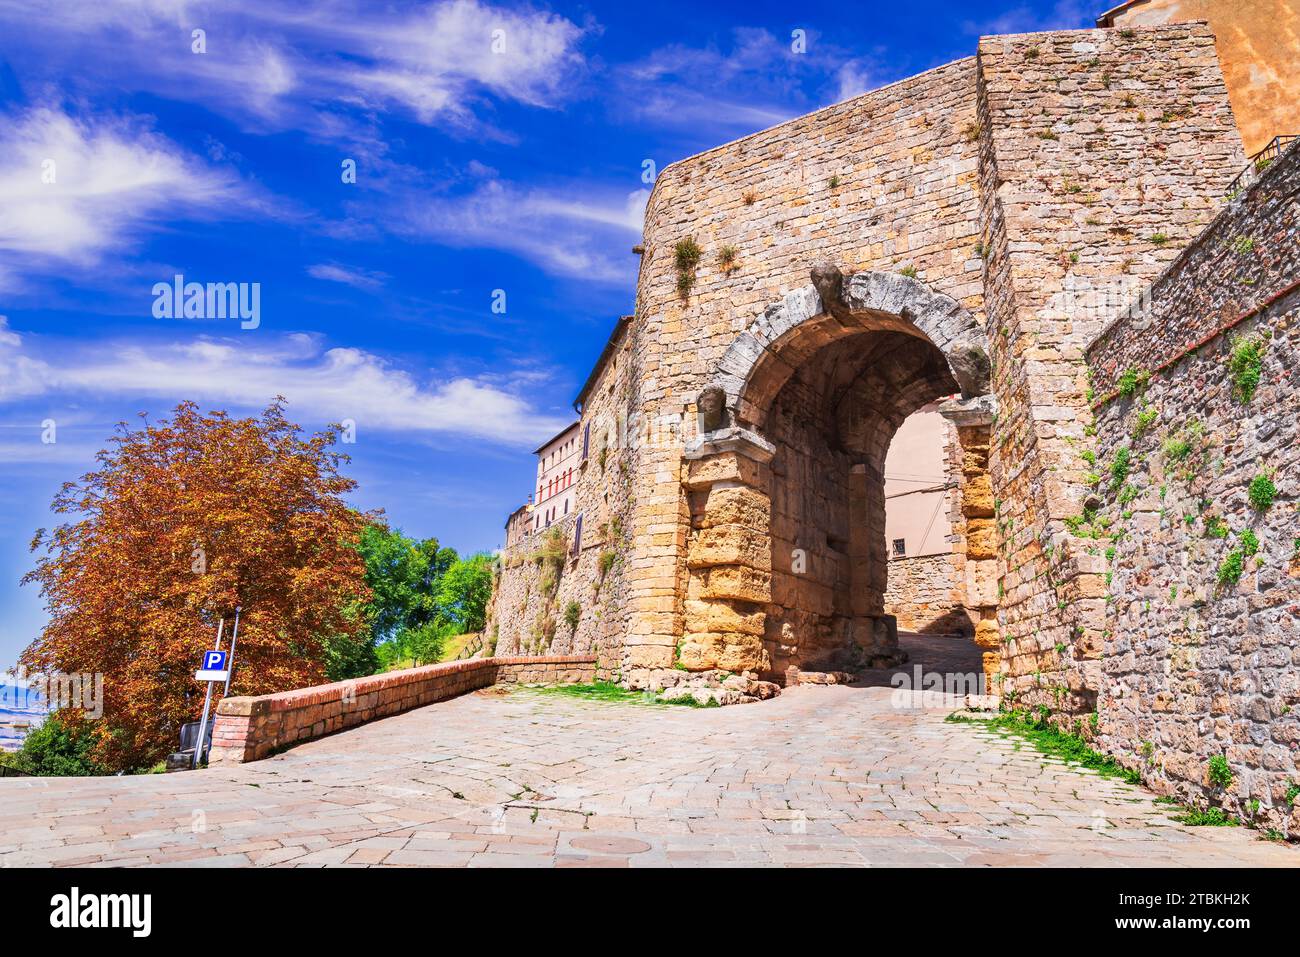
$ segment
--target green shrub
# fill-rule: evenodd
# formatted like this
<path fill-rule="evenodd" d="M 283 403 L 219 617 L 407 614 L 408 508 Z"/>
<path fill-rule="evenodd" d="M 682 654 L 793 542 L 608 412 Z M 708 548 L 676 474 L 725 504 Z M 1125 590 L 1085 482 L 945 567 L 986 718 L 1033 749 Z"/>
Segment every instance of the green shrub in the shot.
<path fill-rule="evenodd" d="M 1133 434 L 1135 438 L 1145 433 L 1158 418 L 1159 414 L 1156 408 L 1148 405 L 1137 415 L 1134 427 Z"/>
<path fill-rule="evenodd" d="M 677 242 L 674 249 L 675 257 L 675 267 L 679 271 L 693 270 L 697 267 L 702 255 L 702 250 L 693 237 L 688 237 Z"/>
<path fill-rule="evenodd" d="M 1239 550 L 1232 550 L 1221 562 L 1217 572 L 1217 580 L 1219 585 L 1225 587 L 1239 583 L 1244 572 L 1244 554 Z"/>
<path fill-rule="evenodd" d="M 1267 347 L 1267 340 L 1261 337 L 1250 337 L 1238 336 L 1232 340 L 1228 366 L 1233 385 L 1233 397 L 1242 403 L 1249 403 L 1253 398 L 1261 381 L 1263 360 Z"/>
<path fill-rule="evenodd" d="M 1208 771 L 1210 782 L 1218 787 L 1227 788 L 1231 786 L 1234 776 L 1226 757 L 1222 755 L 1216 755 L 1209 758 Z"/>
<path fill-rule="evenodd" d="M 1237 822 L 1218 807 L 1211 807 L 1206 810 L 1188 809 L 1185 814 L 1174 818 L 1174 820 L 1187 826 L 1235 826 Z"/>
<path fill-rule="evenodd" d="M 1110 467 L 1111 483 L 1112 489 L 1116 489 L 1123 485 L 1131 469 L 1131 453 L 1129 447 L 1122 447 L 1116 451 L 1114 459 Z"/>
<path fill-rule="evenodd" d="M 674 261 L 677 274 L 677 291 L 682 298 L 686 298 L 695 284 L 695 271 L 702 256 L 702 250 L 693 237 L 687 237 L 675 243 L 674 252 Z"/>
<path fill-rule="evenodd" d="M 606 577 L 612 569 L 617 559 L 617 552 L 610 550 L 606 550 L 601 553 L 599 560 L 599 564 L 600 576 L 602 580 Z"/>
<path fill-rule="evenodd" d="M 1117 381 L 1117 389 L 1121 396 L 1132 397 L 1145 388 L 1150 379 L 1150 371 L 1128 368 L 1120 376 Z"/>
<path fill-rule="evenodd" d="M 1277 489 L 1270 477 L 1265 474 L 1260 474 L 1253 479 L 1248 488 L 1248 496 L 1251 506 L 1257 511 L 1265 511 L 1273 505 L 1277 494 Z"/>
<path fill-rule="evenodd" d="M 93 756 L 95 741 L 91 722 L 64 719 L 55 711 L 39 725 L 28 732 L 19 751 L 8 757 L 7 762 L 13 768 L 26 774 L 37 776 L 89 776 L 108 774 L 108 770 L 97 763 Z"/>
<path fill-rule="evenodd" d="M 1248 529 L 1243 531 L 1240 537 L 1240 547 L 1245 557 L 1251 557 L 1257 554 L 1260 547 L 1260 543 L 1255 533 Z"/>
<path fill-rule="evenodd" d="M 581 618 L 581 606 L 576 600 L 572 600 L 567 603 L 564 613 L 564 617 L 571 630 L 576 630 Z"/>

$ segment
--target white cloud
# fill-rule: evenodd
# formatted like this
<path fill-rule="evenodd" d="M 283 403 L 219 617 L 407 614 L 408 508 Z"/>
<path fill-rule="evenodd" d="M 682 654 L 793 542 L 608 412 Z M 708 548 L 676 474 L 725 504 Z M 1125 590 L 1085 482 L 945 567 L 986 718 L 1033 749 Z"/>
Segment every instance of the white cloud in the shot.
<path fill-rule="evenodd" d="M 317 279 L 349 285 L 359 289 L 372 290 L 382 287 L 389 277 L 383 272 L 345 266 L 332 262 L 315 264 L 307 267 L 307 273 Z"/>
<path fill-rule="evenodd" d="M 390 210 L 390 228 L 402 236 L 428 239 L 452 246 L 497 248 L 513 252 L 551 272 L 602 282 L 627 282 L 636 272 L 630 248 L 641 233 L 648 189 L 596 197 L 583 184 L 571 184 L 561 192 L 529 189 L 493 179 L 481 182 L 472 193 L 456 197 L 434 196 Z"/>
<path fill-rule="evenodd" d="M 441 382 L 429 375 L 422 379 L 371 352 L 349 347 L 323 348 L 316 339 L 302 334 L 274 339 L 261 337 L 203 338 L 194 341 L 151 344 L 136 342 L 101 342 L 89 347 L 53 345 L 38 356 L 5 324 L 0 326 L 0 367 L 12 373 L 0 378 L 0 404 L 53 396 L 61 402 L 110 398 L 158 399 L 170 406 L 183 399 L 249 410 L 264 407 L 276 394 L 286 396 L 296 414 L 328 421 L 353 419 L 360 431 L 455 436 L 526 447 L 559 430 L 569 419 L 540 413 L 493 377 L 458 376 Z"/>
<path fill-rule="evenodd" d="M 796 74 L 820 59 L 809 54 L 794 54 L 789 44 L 763 29 L 739 28 L 733 31 L 733 46 L 727 53 L 713 46 L 698 48 L 674 45 L 657 49 L 642 60 L 624 67 L 617 76 L 621 114 L 642 122 L 697 131 L 714 130 L 723 135 L 760 129 L 781 123 L 807 110 Z"/>
<path fill-rule="evenodd" d="M 881 82 L 872 66 L 860 60 L 852 60 L 840 66 L 837 76 L 839 86 L 837 100 L 843 101 L 867 92 L 880 86 Z"/>
<path fill-rule="evenodd" d="M 92 120 L 78 119 L 58 109 L 34 108 L 0 123 L 0 249 L 16 257 L 5 272 L 49 271 L 70 266 L 83 269 L 97 264 L 107 253 L 131 244 L 153 219 L 201 218 L 267 208 L 252 189 L 231 171 L 210 165 L 150 129 L 140 118 L 102 117 Z"/>
<path fill-rule="evenodd" d="M 364 135 L 364 120 L 342 121 L 336 110 L 344 103 L 370 110 L 403 109 L 423 123 L 476 124 L 475 110 L 488 95 L 546 108 L 560 102 L 586 67 L 577 47 L 586 30 L 565 18 L 543 10 L 497 8 L 475 0 L 455 0 L 412 7 L 380 5 L 358 0 L 317 0 L 309 9 L 289 0 L 236 0 L 213 6 L 146 0 L 67 0 L 54 6 L 43 0 L 0 0 L 0 25 L 41 58 L 32 68 L 57 69 L 75 62 L 79 75 L 93 74 L 174 99 L 198 102 L 257 127 L 304 129 L 320 135 Z M 191 53 L 191 28 L 206 30 L 206 53 Z M 90 62 L 78 56 L 87 35 L 102 39 Z"/>

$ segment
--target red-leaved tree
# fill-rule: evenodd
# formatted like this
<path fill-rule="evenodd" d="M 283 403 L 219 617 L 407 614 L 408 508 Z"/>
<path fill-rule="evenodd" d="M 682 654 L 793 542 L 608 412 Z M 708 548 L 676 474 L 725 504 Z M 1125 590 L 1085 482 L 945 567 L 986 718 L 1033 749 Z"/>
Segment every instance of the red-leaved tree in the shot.
<path fill-rule="evenodd" d="M 367 519 L 342 500 L 356 483 L 338 472 L 346 457 L 333 451 L 337 429 L 307 437 L 285 418 L 279 398 L 257 418 L 232 418 L 222 411 L 202 415 L 193 403 L 180 404 L 169 419 L 133 430 L 122 423 L 109 448 L 97 454 L 98 469 L 62 487 L 51 508 L 71 519 L 50 532 L 38 531 L 31 546 L 44 552 L 24 581 L 39 583 L 51 622 L 19 659 L 31 671 L 104 674 L 104 718 L 85 727 L 96 738 L 95 759 L 110 769 L 134 769 L 152 764 L 177 746 L 178 726 L 199 716 L 203 689 L 193 678 L 203 649 L 212 647 L 218 618 L 226 617 L 226 649 L 236 606 L 243 608 L 231 694 L 256 695 L 319 683 L 325 675 L 325 649 L 331 643 L 366 640 L 368 629 L 361 606 L 369 597 L 357 543 Z"/>

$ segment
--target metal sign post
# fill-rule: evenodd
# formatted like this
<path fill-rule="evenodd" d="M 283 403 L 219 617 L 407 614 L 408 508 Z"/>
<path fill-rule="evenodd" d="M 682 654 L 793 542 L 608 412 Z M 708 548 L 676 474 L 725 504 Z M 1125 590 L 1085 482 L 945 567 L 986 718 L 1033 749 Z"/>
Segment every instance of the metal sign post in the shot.
<path fill-rule="evenodd" d="M 229 662 L 227 668 L 227 675 L 223 691 L 223 698 L 229 695 L 230 682 L 233 674 L 234 660 L 239 627 L 240 615 L 243 606 L 237 606 L 235 620 L 232 635 L 232 641 L 229 653 Z"/>
<path fill-rule="evenodd" d="M 224 627 L 224 617 L 221 617 L 219 625 L 215 648 L 210 652 L 205 652 L 203 661 L 204 669 L 196 673 L 196 680 L 207 680 L 207 688 L 198 737 L 196 742 L 192 768 L 196 769 L 199 765 L 203 751 L 212 692 L 212 680 L 221 680 L 229 675 L 222 675 L 222 678 L 210 678 L 205 676 L 210 655 L 219 655 L 224 663 L 225 654 L 220 651 L 221 640 Z"/>

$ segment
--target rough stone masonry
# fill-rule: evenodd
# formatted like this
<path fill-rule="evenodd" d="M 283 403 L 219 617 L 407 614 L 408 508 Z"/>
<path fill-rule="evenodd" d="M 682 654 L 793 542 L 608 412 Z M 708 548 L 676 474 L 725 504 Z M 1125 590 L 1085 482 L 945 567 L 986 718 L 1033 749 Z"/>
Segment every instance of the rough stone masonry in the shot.
<path fill-rule="evenodd" d="M 1228 231 L 1295 265 L 1295 235 L 1282 218 L 1290 200 L 1240 199 L 1225 213 L 1227 187 L 1247 164 L 1208 25 L 1195 23 L 1148 28 L 1083 30 L 982 38 L 976 55 L 664 167 L 647 206 L 634 316 L 619 324 L 580 400 L 586 453 L 574 517 L 516 543 L 504 554 L 487 641 L 500 654 L 597 653 L 601 671 L 634 687 L 728 688 L 729 700 L 753 700 L 790 681 L 823 680 L 900 660 L 896 623 L 885 611 L 884 454 L 905 417 L 936 399 L 955 428 L 960 589 L 992 691 L 1018 707 L 1034 708 L 1199 795 L 1219 801 L 1229 789 L 1208 779 L 1208 758 L 1223 751 L 1238 783 L 1285 828 L 1297 824 L 1286 797 L 1295 772 L 1297 636 L 1287 604 L 1231 593 L 1228 605 L 1178 606 L 1176 615 L 1131 606 L 1163 570 L 1202 560 L 1179 551 L 1189 528 L 1170 526 L 1162 551 L 1142 545 L 1160 526 L 1134 498 L 1117 507 L 1095 477 L 1130 432 L 1130 396 L 1093 409 L 1126 364 L 1153 370 L 1171 360 L 1184 329 L 1206 320 L 1205 307 L 1186 299 L 1206 283 L 1170 277 L 1195 268 L 1233 294 L 1233 309 L 1268 299 L 1285 269 L 1236 276 L 1246 259 L 1190 260 L 1217 215 L 1250 218 Z M 1233 461 L 1235 496 L 1245 468 L 1272 469 L 1282 496 L 1269 512 L 1268 554 L 1279 557 L 1298 530 L 1282 448 L 1290 426 L 1243 422 L 1194 362 L 1148 383 L 1152 405 L 1171 400 L 1208 424 L 1232 422 L 1211 461 Z M 1228 649 L 1252 600 L 1270 636 L 1255 658 Z M 1260 397 L 1293 396 L 1281 346 L 1268 348 Z M 1153 332 L 1110 321 L 1144 296 L 1157 311 Z M 1243 512 L 1224 515 L 1234 535 L 1246 527 Z M 1248 568 L 1241 587 L 1270 575 Z M 1208 628 L 1215 641 L 1183 648 Z"/>

